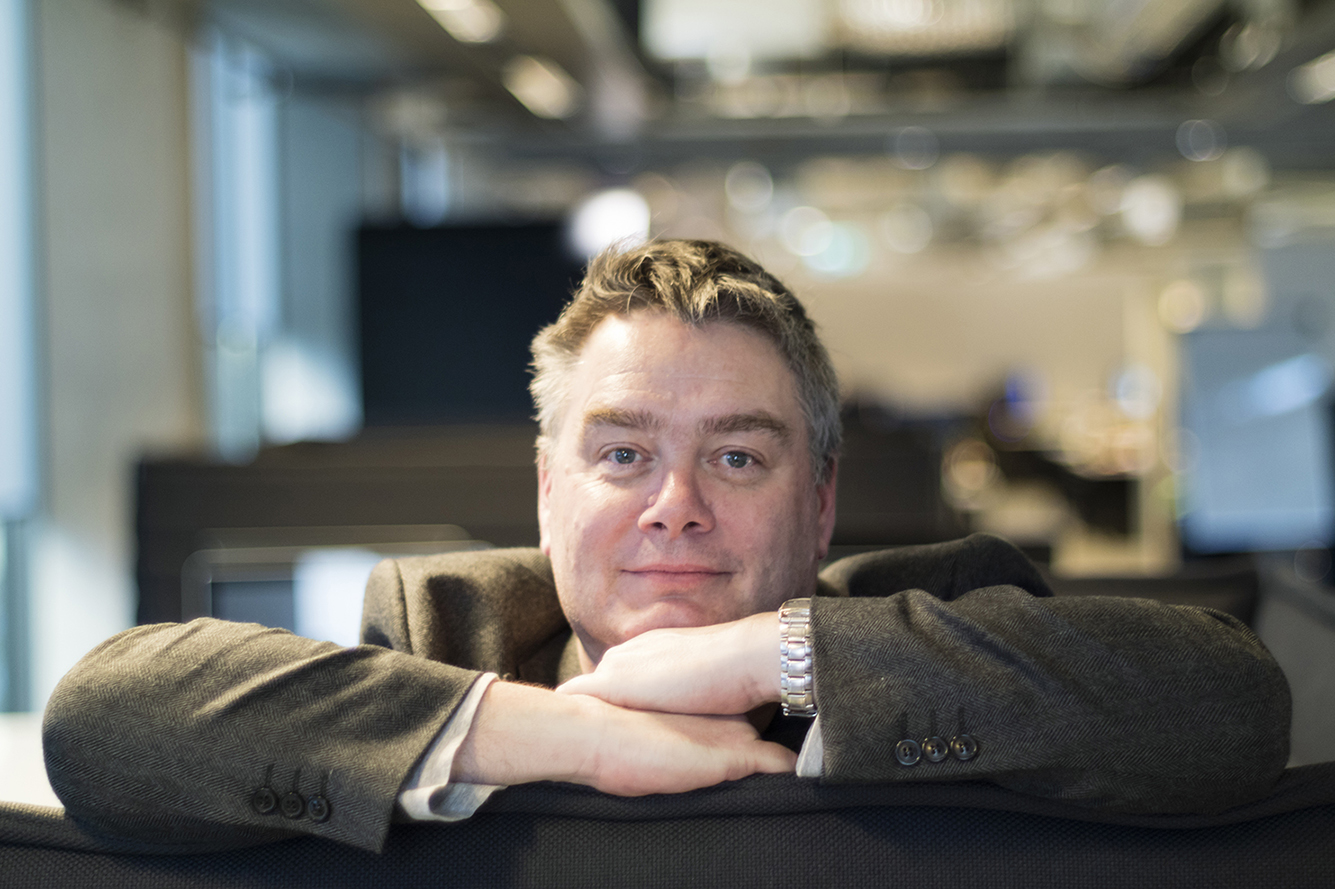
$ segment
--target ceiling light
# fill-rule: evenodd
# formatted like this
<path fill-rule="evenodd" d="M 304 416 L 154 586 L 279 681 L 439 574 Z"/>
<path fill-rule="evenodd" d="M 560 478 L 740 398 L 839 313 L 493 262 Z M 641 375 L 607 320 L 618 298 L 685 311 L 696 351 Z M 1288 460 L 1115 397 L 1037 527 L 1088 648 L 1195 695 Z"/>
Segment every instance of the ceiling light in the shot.
<path fill-rule="evenodd" d="M 897 163 L 905 169 L 914 170 L 922 170 L 931 167 L 939 157 L 939 144 L 936 135 L 926 128 L 918 126 L 909 126 L 898 129 L 888 140 L 888 146 L 891 150 Z"/>
<path fill-rule="evenodd" d="M 835 238 L 833 225 L 827 215 L 818 209 L 808 206 L 798 206 L 787 211 L 779 221 L 779 234 L 784 247 L 792 254 L 805 257 L 813 256 L 827 249 Z"/>
<path fill-rule="evenodd" d="M 847 222 L 830 223 L 828 242 L 819 252 L 802 257 L 808 269 L 832 278 L 852 278 L 864 272 L 870 261 L 870 241 L 859 225 Z"/>
<path fill-rule="evenodd" d="M 469 43 L 487 43 L 497 38 L 504 26 L 505 14 L 490 0 L 418 0 L 419 4 L 457 41 Z"/>
<path fill-rule="evenodd" d="M 1198 162 L 1213 161 L 1223 156 L 1226 146 L 1226 136 L 1222 127 L 1212 120 L 1195 119 L 1186 121 L 1179 126 L 1176 136 L 1177 145 L 1182 156 L 1189 160 Z"/>
<path fill-rule="evenodd" d="M 1298 101 L 1307 104 L 1315 104 L 1328 102 L 1335 97 L 1335 52 L 1331 52 L 1292 70 L 1288 80 L 1289 93 Z"/>
<path fill-rule="evenodd" d="M 513 57 L 502 70 L 502 81 L 507 90 L 531 112 L 536 116 L 549 119 L 563 119 L 569 117 L 579 106 L 581 88 L 565 70 L 553 61 L 525 55 Z"/>
<path fill-rule="evenodd" d="M 1161 175 L 1143 175 L 1131 181 L 1123 193 L 1120 211 L 1123 224 L 1130 234 L 1142 243 L 1149 246 L 1158 246 L 1167 243 L 1176 233 L 1182 217 L 1182 196 L 1171 180 Z"/>
<path fill-rule="evenodd" d="M 743 58 L 750 64 L 767 60 L 813 58 L 823 55 L 828 50 L 826 0 L 644 0 L 641 4 L 641 30 L 643 46 L 653 58 L 666 61 L 689 60 L 710 60 L 712 74 L 717 72 L 722 61 L 722 73 L 730 76 Z"/>
<path fill-rule="evenodd" d="M 571 219 L 570 235 L 574 247 L 585 256 L 591 258 L 610 246 L 617 244 L 633 245 L 643 242 L 649 235 L 651 217 L 649 205 L 641 194 L 631 189 L 620 188 L 602 191 L 590 197 L 576 208 Z"/>
<path fill-rule="evenodd" d="M 837 0 L 836 15 L 839 36 L 847 47 L 869 52 L 910 55 L 987 51 L 1005 47 L 1015 30 L 1016 13 L 1012 0 L 972 0 L 950 3 L 945 0 Z"/>
<path fill-rule="evenodd" d="M 770 204 L 773 197 L 774 187 L 772 176 L 766 167 L 756 161 L 740 161 L 730 168 L 725 179 L 725 193 L 731 206 L 740 212 L 757 213 L 765 210 Z"/>
<path fill-rule="evenodd" d="M 1283 36 L 1277 28 L 1254 22 L 1244 24 L 1233 24 L 1220 39 L 1220 53 L 1223 64 L 1233 71 L 1238 72 L 1262 67 L 1272 61 L 1280 49 Z"/>

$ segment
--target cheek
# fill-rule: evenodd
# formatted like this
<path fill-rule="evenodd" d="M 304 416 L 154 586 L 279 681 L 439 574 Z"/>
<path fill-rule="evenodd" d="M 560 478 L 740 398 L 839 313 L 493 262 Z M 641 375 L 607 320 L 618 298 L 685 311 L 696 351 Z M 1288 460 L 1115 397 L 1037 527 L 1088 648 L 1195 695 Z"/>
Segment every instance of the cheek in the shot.
<path fill-rule="evenodd" d="M 773 503 L 762 500 L 753 502 L 746 498 L 738 498 L 729 505 L 730 520 L 727 524 L 732 528 L 732 537 L 748 551 L 771 549 L 767 544 L 777 536 L 778 527 L 784 523 L 786 518 L 782 510 Z"/>
<path fill-rule="evenodd" d="M 754 557 L 758 556 L 766 584 L 782 587 L 797 575 L 806 575 L 817 560 L 819 547 L 818 511 L 813 490 L 800 488 L 790 489 L 738 516 L 738 533 L 743 545 Z M 772 594 L 758 589 L 755 594 L 763 598 Z"/>
<path fill-rule="evenodd" d="M 563 548 L 571 556 L 577 549 L 586 552 L 607 548 L 615 542 L 622 530 L 634 526 L 638 514 L 634 493 L 608 485 L 597 479 L 577 476 L 564 479 L 552 492 L 554 500 L 551 512 L 552 536 L 563 544 Z"/>
<path fill-rule="evenodd" d="M 769 547 L 771 552 L 784 553 L 791 542 L 803 540 L 813 535 L 816 524 L 816 503 L 814 492 L 807 486 L 784 485 L 751 495 L 733 498 L 729 506 L 733 526 L 741 538 L 753 542 L 756 546 Z"/>

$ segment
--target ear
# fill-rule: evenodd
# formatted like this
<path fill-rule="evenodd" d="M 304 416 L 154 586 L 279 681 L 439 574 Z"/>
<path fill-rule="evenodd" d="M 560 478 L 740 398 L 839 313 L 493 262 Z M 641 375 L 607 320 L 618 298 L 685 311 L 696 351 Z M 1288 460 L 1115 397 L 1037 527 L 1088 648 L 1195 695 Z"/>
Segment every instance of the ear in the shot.
<path fill-rule="evenodd" d="M 549 531 L 550 523 L 550 504 L 551 476 L 547 466 L 547 454 L 541 454 L 538 459 L 537 467 L 538 477 L 538 516 L 540 531 L 540 548 L 544 554 L 550 558 L 551 548 Z"/>
<path fill-rule="evenodd" d="M 824 559 L 828 554 L 836 517 L 836 494 L 838 467 L 838 457 L 831 457 L 829 467 L 828 479 L 815 487 L 818 500 L 818 526 L 819 532 L 817 558 Z"/>

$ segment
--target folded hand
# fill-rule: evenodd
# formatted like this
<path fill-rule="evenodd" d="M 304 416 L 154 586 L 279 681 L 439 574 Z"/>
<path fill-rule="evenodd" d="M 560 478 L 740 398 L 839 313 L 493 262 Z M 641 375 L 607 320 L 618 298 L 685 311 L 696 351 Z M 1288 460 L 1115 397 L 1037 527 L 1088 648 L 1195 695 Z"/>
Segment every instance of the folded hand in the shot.
<path fill-rule="evenodd" d="M 779 627 L 776 613 L 768 612 L 728 623 L 710 626 L 651 630 L 607 650 L 594 672 L 571 679 L 556 690 L 561 693 L 590 695 L 623 707 L 689 714 L 743 714 L 762 704 L 779 700 Z"/>
<path fill-rule="evenodd" d="M 514 784 L 543 780 L 568 781 L 592 786 L 603 791 L 626 796 L 687 791 L 754 774 L 793 772 L 797 757 L 783 746 L 762 740 L 744 717 L 687 715 L 631 710 L 583 695 L 557 695 L 544 689 L 497 681 L 487 691 L 469 733 L 455 758 L 452 780 L 483 784 Z"/>

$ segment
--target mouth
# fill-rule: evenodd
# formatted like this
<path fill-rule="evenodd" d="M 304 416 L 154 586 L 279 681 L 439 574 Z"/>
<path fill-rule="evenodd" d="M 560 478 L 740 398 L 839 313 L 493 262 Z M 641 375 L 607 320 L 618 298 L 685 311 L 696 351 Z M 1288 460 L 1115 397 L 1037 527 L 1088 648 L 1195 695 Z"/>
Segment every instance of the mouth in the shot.
<path fill-rule="evenodd" d="M 717 603 L 728 600 L 729 586 L 736 573 L 712 565 L 689 563 L 650 563 L 622 569 L 623 584 L 619 595 L 620 605 L 635 615 L 625 627 L 627 638 L 648 630 L 669 627 L 701 626 L 719 621 L 716 615 Z"/>
<path fill-rule="evenodd" d="M 731 573 L 710 566 L 686 564 L 653 564 L 624 569 L 625 573 L 637 576 L 651 577 L 656 576 L 667 578 L 677 577 L 684 579 L 725 576 Z"/>
<path fill-rule="evenodd" d="M 734 573 L 707 565 L 674 563 L 640 565 L 623 570 L 623 576 L 643 594 L 659 599 L 683 596 L 689 598 L 701 595 L 710 590 L 717 590 L 720 584 L 727 584 Z"/>

